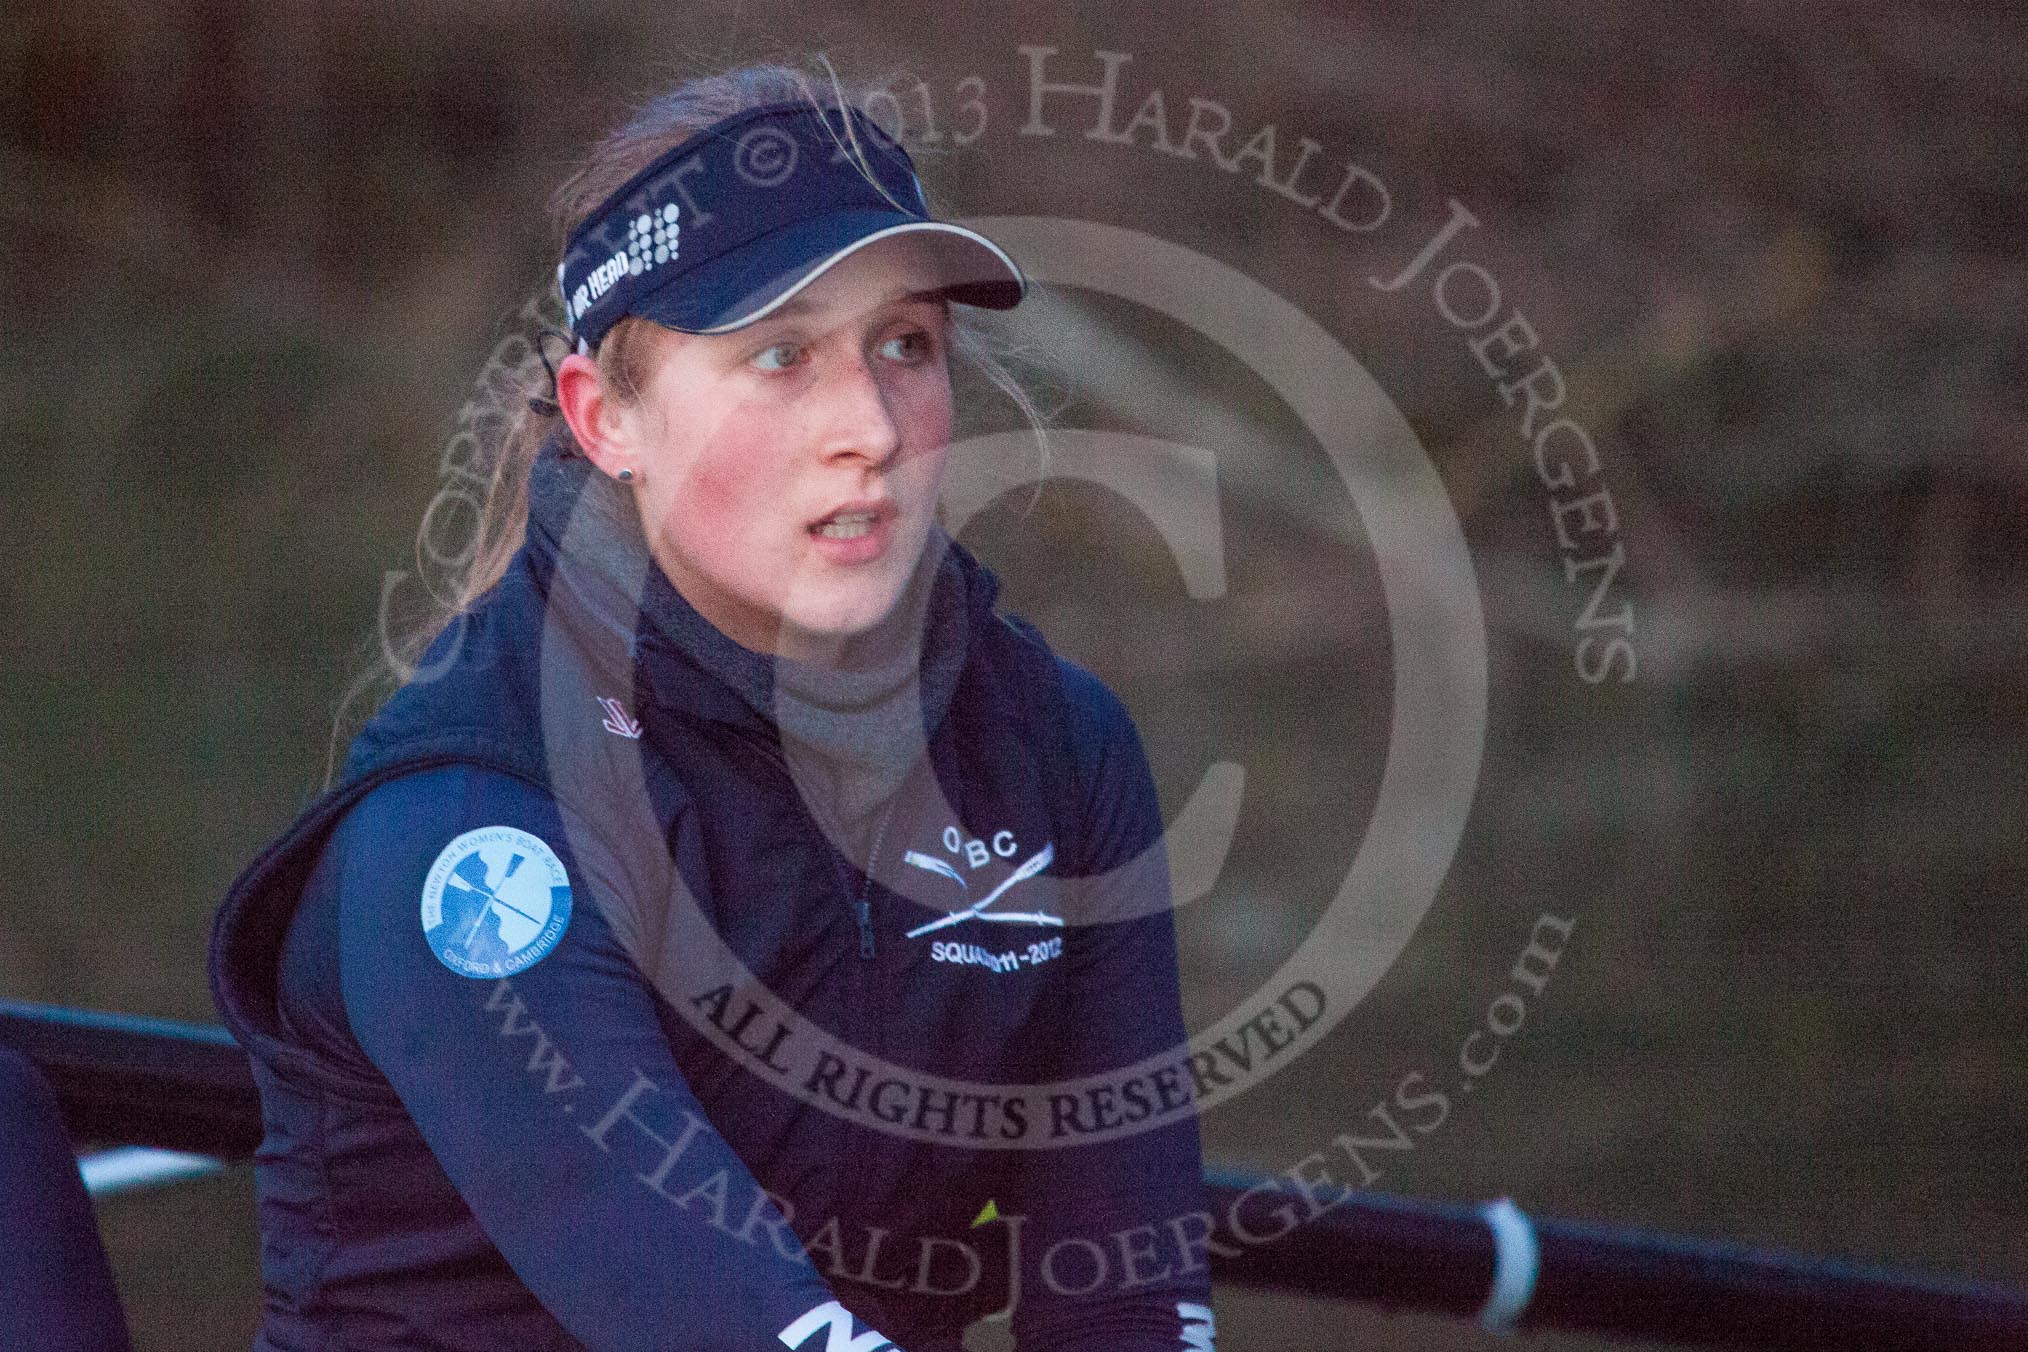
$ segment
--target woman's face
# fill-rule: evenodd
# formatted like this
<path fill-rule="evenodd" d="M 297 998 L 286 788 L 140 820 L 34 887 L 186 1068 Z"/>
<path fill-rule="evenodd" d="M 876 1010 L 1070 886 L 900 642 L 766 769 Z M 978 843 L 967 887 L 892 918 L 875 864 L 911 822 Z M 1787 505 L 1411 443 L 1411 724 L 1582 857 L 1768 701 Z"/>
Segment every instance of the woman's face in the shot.
<path fill-rule="evenodd" d="M 903 236 L 867 247 L 839 262 L 768 318 L 724 335 L 688 335 L 657 328 L 652 374 L 637 404 L 608 408 L 613 432 L 596 458 L 609 474 L 629 466 L 650 552 L 684 597 L 723 632 L 753 650 L 801 656 L 879 623 L 898 602 L 934 521 L 953 417 L 947 358 L 948 304 L 923 292 L 931 284 L 912 241 Z"/>

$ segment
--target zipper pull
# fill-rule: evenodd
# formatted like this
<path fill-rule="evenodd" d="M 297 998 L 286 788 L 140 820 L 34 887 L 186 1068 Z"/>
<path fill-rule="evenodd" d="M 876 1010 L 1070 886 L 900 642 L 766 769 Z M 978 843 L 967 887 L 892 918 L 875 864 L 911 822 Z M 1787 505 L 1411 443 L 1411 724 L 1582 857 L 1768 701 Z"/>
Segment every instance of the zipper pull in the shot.
<path fill-rule="evenodd" d="M 883 809 L 880 823 L 869 852 L 861 894 L 855 905 L 855 913 L 859 927 L 861 959 L 871 959 L 875 953 L 875 948 L 870 901 L 874 875 L 888 828 L 891 823 L 899 794 L 891 796 Z"/>
<path fill-rule="evenodd" d="M 872 958 L 875 952 L 870 901 L 862 898 L 855 903 L 855 912 L 859 929 L 860 945 L 860 954 L 862 958 Z"/>

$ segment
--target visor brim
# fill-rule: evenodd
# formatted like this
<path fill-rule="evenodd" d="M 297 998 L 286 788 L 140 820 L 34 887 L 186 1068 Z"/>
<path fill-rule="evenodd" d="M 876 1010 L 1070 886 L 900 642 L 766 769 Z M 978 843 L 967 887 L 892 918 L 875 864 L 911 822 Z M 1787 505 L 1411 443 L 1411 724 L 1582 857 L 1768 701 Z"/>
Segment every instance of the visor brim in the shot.
<path fill-rule="evenodd" d="M 929 288 L 957 303 L 992 309 L 1012 309 L 1026 294 L 1027 282 L 1016 263 L 992 240 L 963 226 L 887 212 L 851 211 L 808 219 L 751 241 L 679 277 L 636 303 L 631 312 L 683 333 L 708 334 L 730 332 L 766 318 L 846 258 L 881 241 L 906 236 L 918 238 L 935 277 Z"/>

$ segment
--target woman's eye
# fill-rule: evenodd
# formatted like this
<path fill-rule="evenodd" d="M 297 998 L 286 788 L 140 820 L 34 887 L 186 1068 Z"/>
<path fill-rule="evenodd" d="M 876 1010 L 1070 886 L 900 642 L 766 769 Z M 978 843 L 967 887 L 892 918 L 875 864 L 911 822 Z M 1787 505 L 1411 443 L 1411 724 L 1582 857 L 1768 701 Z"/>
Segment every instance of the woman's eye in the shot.
<path fill-rule="evenodd" d="M 764 370 L 781 370 L 792 364 L 801 350 L 797 344 L 790 342 L 781 342 L 769 346 L 754 356 L 754 363 Z"/>
<path fill-rule="evenodd" d="M 929 335 L 921 330 L 913 330 L 887 339 L 881 346 L 880 351 L 891 359 L 901 361 L 913 361 L 927 358 L 933 349 Z M 897 349 L 897 345 L 914 345 Z"/>

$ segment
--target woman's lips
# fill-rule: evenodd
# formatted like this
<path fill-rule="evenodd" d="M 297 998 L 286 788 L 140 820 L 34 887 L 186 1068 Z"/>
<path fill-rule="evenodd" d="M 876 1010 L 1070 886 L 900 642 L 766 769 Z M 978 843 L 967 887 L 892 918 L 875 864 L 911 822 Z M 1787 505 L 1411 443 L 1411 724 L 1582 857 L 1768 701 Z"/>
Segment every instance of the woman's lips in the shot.
<path fill-rule="evenodd" d="M 842 564 L 862 563 L 877 558 L 885 552 L 892 540 L 895 530 L 896 513 L 891 507 L 875 510 L 841 511 L 808 528 L 808 533 L 820 555 L 830 562 Z"/>

